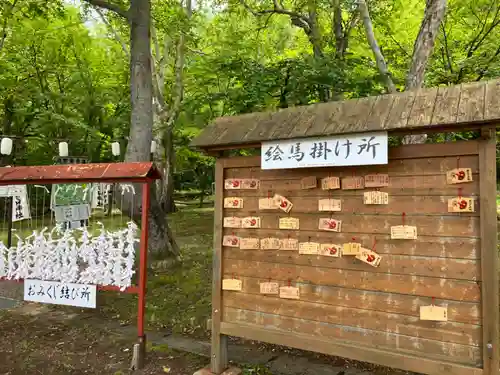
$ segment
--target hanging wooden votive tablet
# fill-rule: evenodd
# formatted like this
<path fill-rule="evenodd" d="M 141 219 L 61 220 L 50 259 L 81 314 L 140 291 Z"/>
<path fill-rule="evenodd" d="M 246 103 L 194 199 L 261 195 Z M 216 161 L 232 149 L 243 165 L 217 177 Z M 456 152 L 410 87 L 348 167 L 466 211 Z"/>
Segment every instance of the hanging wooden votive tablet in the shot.
<path fill-rule="evenodd" d="M 334 219 L 330 218 L 320 218 L 319 221 L 319 229 L 322 230 L 330 231 L 335 232 L 341 232 L 341 228 L 342 222 L 339 220 Z"/>
<path fill-rule="evenodd" d="M 222 282 L 222 289 L 224 290 L 237 291 L 241 291 L 242 289 L 242 282 L 241 280 L 232 278 L 233 279 L 223 279 Z"/>
<path fill-rule="evenodd" d="M 240 249 L 247 250 L 256 250 L 260 249 L 260 240 L 257 238 L 240 238 Z"/>
<path fill-rule="evenodd" d="M 364 177 L 360 176 L 354 176 L 350 177 L 346 177 L 342 179 L 342 190 L 353 190 L 364 189 Z"/>
<path fill-rule="evenodd" d="M 352 256 L 353 255 L 355 256 L 360 254 L 361 250 L 361 244 L 359 243 L 351 242 L 349 243 L 344 243 L 343 246 L 342 251 L 342 255 L 348 255 Z"/>
<path fill-rule="evenodd" d="M 242 180 L 240 179 L 226 179 L 224 182 L 224 189 L 229 190 L 237 190 L 241 189 L 242 184 Z"/>
<path fill-rule="evenodd" d="M 261 218 L 259 217 L 252 216 L 250 217 L 246 217 L 242 219 L 241 226 L 243 228 L 260 228 L 261 226 Z"/>
<path fill-rule="evenodd" d="M 472 169 L 470 168 L 456 168 L 447 172 L 446 175 L 447 183 L 450 184 L 456 184 L 465 183 L 473 181 L 472 174 Z"/>
<path fill-rule="evenodd" d="M 475 211 L 474 204 L 474 198 L 456 197 L 448 200 L 448 212 L 473 212 Z"/>
<path fill-rule="evenodd" d="M 278 208 L 287 213 L 292 209 L 293 205 L 288 199 L 280 195 L 276 194 L 273 198 L 275 200 L 275 204 L 279 207 Z"/>
<path fill-rule="evenodd" d="M 279 229 L 284 229 L 295 230 L 299 229 L 299 218 L 287 217 L 281 217 L 283 218 L 279 218 Z"/>
<path fill-rule="evenodd" d="M 223 222 L 223 226 L 227 228 L 241 228 L 242 224 L 242 222 L 241 218 L 235 217 L 224 217 Z"/>
<path fill-rule="evenodd" d="M 260 283 L 260 294 L 278 295 L 279 293 L 279 283 L 275 282 L 269 282 Z"/>
<path fill-rule="evenodd" d="M 277 201 L 273 198 L 269 198 L 271 197 L 267 198 L 260 198 L 259 201 L 259 210 L 269 210 L 278 209 L 279 207 L 279 205 Z"/>
<path fill-rule="evenodd" d="M 280 250 L 294 251 L 299 249 L 299 243 L 297 239 L 292 239 L 288 238 L 286 239 L 281 239 L 280 242 Z"/>
<path fill-rule="evenodd" d="M 446 307 L 437 306 L 433 305 L 428 305 L 430 306 L 421 306 L 420 309 L 420 320 L 433 321 L 437 321 L 444 322 L 448 321 L 447 311 Z"/>
<path fill-rule="evenodd" d="M 357 256 L 356 254 L 356 259 L 360 260 L 374 267 L 378 267 L 380 264 L 381 259 L 382 259 L 380 255 L 370 249 L 362 248 L 361 247 L 360 252 Z"/>
<path fill-rule="evenodd" d="M 230 247 L 240 247 L 240 239 L 238 236 L 232 235 L 225 235 L 223 238 L 223 246 Z"/>
<path fill-rule="evenodd" d="M 299 254 L 308 255 L 317 255 L 319 251 L 320 245 L 319 243 L 313 242 L 302 242 L 300 243 L 299 244 Z"/>
<path fill-rule="evenodd" d="M 252 190 L 254 190 L 259 189 L 260 185 L 260 181 L 257 179 L 242 179 L 241 182 L 241 189 Z"/>
<path fill-rule="evenodd" d="M 313 189 L 317 187 L 317 177 L 315 176 L 310 176 L 301 179 L 301 189 L 305 190 L 308 189 Z"/>
<path fill-rule="evenodd" d="M 319 211 L 321 211 L 336 212 L 341 211 L 341 205 L 342 207 L 341 200 L 339 199 L 320 199 L 318 202 L 318 207 Z"/>
<path fill-rule="evenodd" d="M 290 286 L 279 287 L 279 297 L 285 299 L 294 299 L 298 300 L 299 298 L 299 288 L 294 287 Z"/>
<path fill-rule="evenodd" d="M 404 225 L 401 225 L 397 226 L 392 226 L 391 229 L 391 239 L 417 239 L 417 227 L 413 226 Z"/>
<path fill-rule="evenodd" d="M 323 178 L 321 181 L 321 188 L 324 190 L 329 190 L 340 189 L 340 178 L 338 177 L 326 177 L 328 178 Z"/>
<path fill-rule="evenodd" d="M 367 192 L 363 192 L 363 200 L 364 204 L 369 205 L 386 205 L 388 204 L 388 200 L 389 194 L 385 192 L 375 191 L 371 191 Z"/>
<path fill-rule="evenodd" d="M 370 174 L 372 175 L 368 175 L 364 176 L 364 180 L 365 186 L 366 188 L 385 187 L 389 186 L 389 175 L 387 174 Z"/>
<path fill-rule="evenodd" d="M 238 197 L 226 197 L 228 198 L 224 198 L 224 208 L 243 208 L 243 199 Z"/>
<path fill-rule="evenodd" d="M 320 246 L 319 255 L 323 256 L 336 257 L 341 257 L 342 255 L 342 247 L 341 245 L 333 244 L 321 244 Z"/>
<path fill-rule="evenodd" d="M 277 238 L 262 238 L 260 241 L 260 248 L 266 250 L 279 250 L 280 248 L 280 240 Z"/>

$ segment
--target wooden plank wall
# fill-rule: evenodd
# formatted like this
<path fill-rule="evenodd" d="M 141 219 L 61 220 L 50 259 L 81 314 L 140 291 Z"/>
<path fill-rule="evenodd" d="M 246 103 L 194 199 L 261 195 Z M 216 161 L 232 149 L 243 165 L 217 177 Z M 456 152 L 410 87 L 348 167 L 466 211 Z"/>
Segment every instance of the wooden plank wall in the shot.
<path fill-rule="evenodd" d="M 260 157 L 223 159 L 224 178 L 260 178 L 260 190 L 224 190 L 224 197 L 244 197 L 244 209 L 223 209 L 223 216 L 261 216 L 262 229 L 222 229 L 224 235 L 236 234 L 241 237 L 287 237 L 326 243 L 348 243 L 353 237 L 370 249 L 376 239 L 375 251 L 384 256 L 379 268 L 374 268 L 350 257 L 334 258 L 309 255 L 298 255 L 298 251 L 252 250 L 224 247 L 222 251 L 222 273 L 224 278 L 235 277 L 243 281 L 242 292 L 222 291 L 222 322 L 307 335 L 356 343 L 393 352 L 411 354 L 431 359 L 478 367 L 482 364 L 481 290 L 479 205 L 476 199 L 476 212 L 468 214 L 447 213 L 447 200 L 458 195 L 459 186 L 463 195 L 478 197 L 479 163 L 477 142 L 450 145 L 417 145 L 391 150 L 389 165 L 351 168 L 326 168 L 283 170 L 260 170 Z M 388 172 L 391 186 L 379 189 L 389 193 L 389 205 L 364 205 L 362 199 L 363 190 L 336 190 L 328 192 L 320 189 L 301 190 L 300 179 L 309 176 L 319 177 L 363 175 Z M 279 211 L 258 211 L 258 199 L 275 193 L 283 195 L 295 204 L 289 216 L 300 218 L 300 231 L 278 230 L 278 218 L 289 215 Z M 330 197 L 342 200 L 342 211 L 334 214 L 334 218 L 342 220 L 342 233 L 318 231 L 318 219 L 330 215 L 317 212 L 317 199 Z M 276 281 L 285 287 L 289 282 L 300 289 L 300 301 L 259 294 L 259 282 Z M 433 302 L 437 305 L 448 307 L 449 322 L 419 321 L 419 307 Z M 403 211 L 405 215 L 405 224 L 418 226 L 418 240 L 390 240 L 390 226 L 401 225 Z M 472 168 L 474 182 L 460 185 L 447 185 L 445 173 L 458 166 Z"/>

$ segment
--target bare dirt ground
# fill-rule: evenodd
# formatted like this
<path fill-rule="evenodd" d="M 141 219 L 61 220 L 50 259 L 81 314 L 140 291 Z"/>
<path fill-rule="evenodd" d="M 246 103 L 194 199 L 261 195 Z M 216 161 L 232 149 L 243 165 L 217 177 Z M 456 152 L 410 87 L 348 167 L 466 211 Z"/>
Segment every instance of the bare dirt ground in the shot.
<path fill-rule="evenodd" d="M 67 323 L 51 320 L 46 313 L 34 316 L 10 312 L 0 312 L 2 343 L 0 347 L 0 374 L 11 375 L 65 375 L 88 374 L 111 374 L 115 375 L 132 373 L 141 375 L 160 374 L 184 375 L 191 374 L 206 364 L 207 359 L 189 354 L 177 352 L 165 347 L 149 347 L 147 365 L 143 370 L 135 372 L 129 370 L 132 347 L 134 343 L 134 336 L 117 334 L 116 331 L 102 329 L 101 325 L 97 327 L 85 319 L 73 320 Z"/>

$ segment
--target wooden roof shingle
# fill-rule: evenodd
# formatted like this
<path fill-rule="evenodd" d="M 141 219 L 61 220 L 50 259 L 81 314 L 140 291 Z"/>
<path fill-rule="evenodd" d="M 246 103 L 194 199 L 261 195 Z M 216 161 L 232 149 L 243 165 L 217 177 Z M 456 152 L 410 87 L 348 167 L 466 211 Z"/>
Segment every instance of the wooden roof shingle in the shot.
<path fill-rule="evenodd" d="M 408 133 L 435 128 L 447 128 L 451 129 L 470 126 L 475 127 L 500 121 L 500 79 L 496 80 L 477 82 L 453 86 L 434 88 L 426 88 L 413 91 L 334 102 L 322 103 L 288 108 L 273 112 L 260 112 L 219 118 L 204 129 L 200 135 L 193 140 L 192 146 L 206 149 L 227 146 L 240 146 L 274 140 L 378 131 Z"/>

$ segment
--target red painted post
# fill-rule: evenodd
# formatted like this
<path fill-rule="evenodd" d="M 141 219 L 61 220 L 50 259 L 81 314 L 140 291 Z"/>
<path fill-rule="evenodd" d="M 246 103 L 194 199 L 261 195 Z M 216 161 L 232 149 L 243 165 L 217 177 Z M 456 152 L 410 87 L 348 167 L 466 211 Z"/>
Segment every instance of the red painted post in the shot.
<path fill-rule="evenodd" d="M 141 227 L 140 250 L 139 282 L 138 305 L 138 337 L 140 346 L 139 363 L 138 368 L 142 367 L 145 355 L 146 339 L 144 331 L 145 301 L 147 277 L 147 262 L 148 240 L 148 217 L 150 202 L 150 181 L 143 183 L 142 190 L 142 206 Z"/>

